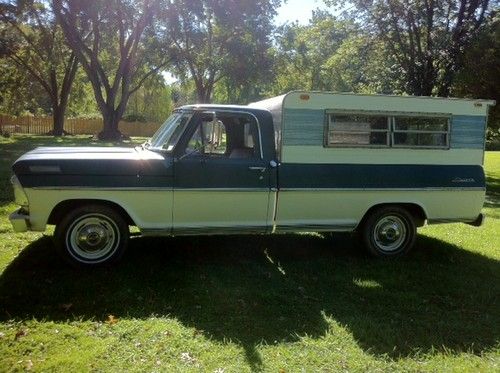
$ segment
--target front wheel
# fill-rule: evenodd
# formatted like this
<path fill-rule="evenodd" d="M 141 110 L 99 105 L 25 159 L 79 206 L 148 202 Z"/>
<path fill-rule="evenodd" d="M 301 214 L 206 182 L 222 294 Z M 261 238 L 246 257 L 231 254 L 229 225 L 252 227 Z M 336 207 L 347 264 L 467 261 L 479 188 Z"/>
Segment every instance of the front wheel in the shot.
<path fill-rule="evenodd" d="M 413 216 L 405 209 L 395 206 L 387 206 L 376 210 L 368 216 L 362 227 L 361 233 L 364 244 L 367 249 L 373 256 L 385 258 L 402 256 L 408 252 L 414 245 L 416 238 L 416 226 Z"/>
<path fill-rule="evenodd" d="M 64 258 L 74 265 L 87 267 L 108 264 L 119 259 L 123 253 L 128 243 L 129 237 L 127 224 L 120 214 L 110 207 L 102 205 L 90 205 L 79 207 L 72 211 L 62 219 L 56 227 L 54 236 L 57 248 Z"/>

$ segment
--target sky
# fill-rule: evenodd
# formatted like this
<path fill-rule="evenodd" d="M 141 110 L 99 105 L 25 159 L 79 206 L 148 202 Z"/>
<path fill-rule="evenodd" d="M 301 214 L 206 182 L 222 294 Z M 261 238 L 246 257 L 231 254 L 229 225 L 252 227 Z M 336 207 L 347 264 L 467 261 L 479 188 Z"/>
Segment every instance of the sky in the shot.
<path fill-rule="evenodd" d="M 312 11 L 318 8 L 327 9 L 322 0 L 288 0 L 286 4 L 282 4 L 282 5 L 278 10 L 278 14 L 275 20 L 275 24 L 281 24 L 286 22 L 290 22 L 297 21 L 301 24 L 306 24 L 312 15 Z"/>

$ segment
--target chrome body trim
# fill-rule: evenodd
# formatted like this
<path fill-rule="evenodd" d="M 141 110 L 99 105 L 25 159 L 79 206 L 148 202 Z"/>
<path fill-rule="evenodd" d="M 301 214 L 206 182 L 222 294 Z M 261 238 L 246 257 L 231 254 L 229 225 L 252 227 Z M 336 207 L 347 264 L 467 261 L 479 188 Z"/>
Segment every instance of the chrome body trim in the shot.
<path fill-rule="evenodd" d="M 387 191 L 387 192 L 394 191 L 486 191 L 486 188 L 482 187 L 432 187 L 428 188 L 285 188 L 279 189 L 280 192 L 295 191 L 316 191 L 326 192 L 349 191 Z"/>
<path fill-rule="evenodd" d="M 244 191 L 245 192 L 253 191 L 258 192 L 278 192 L 300 191 L 323 192 L 350 191 L 486 191 L 486 188 L 480 187 L 451 187 L 411 188 L 283 188 L 279 189 L 275 188 L 181 188 L 167 187 L 163 188 L 151 187 L 99 187 L 77 186 L 45 186 L 41 187 L 33 187 L 30 189 L 41 190 L 90 190 L 113 191 L 197 191 L 212 192 L 214 191 L 221 192 L 225 191 L 232 192 Z"/>
<path fill-rule="evenodd" d="M 103 187 L 81 186 L 43 186 L 41 187 L 32 187 L 29 189 L 40 190 L 88 190 L 111 191 L 172 191 L 174 187 L 166 187 L 162 188 L 154 187 Z"/>
<path fill-rule="evenodd" d="M 355 230 L 356 224 L 340 224 L 334 225 L 336 224 L 329 225 L 303 224 L 283 225 L 277 224 L 273 233 L 275 232 L 279 233 L 280 232 L 299 231 L 304 232 L 313 232 L 330 231 L 347 232 Z"/>

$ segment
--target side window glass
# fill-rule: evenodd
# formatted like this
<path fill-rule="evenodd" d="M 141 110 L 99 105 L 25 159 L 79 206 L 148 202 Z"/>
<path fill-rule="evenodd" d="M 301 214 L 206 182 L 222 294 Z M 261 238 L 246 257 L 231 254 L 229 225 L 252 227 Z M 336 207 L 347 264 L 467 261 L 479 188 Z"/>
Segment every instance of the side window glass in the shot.
<path fill-rule="evenodd" d="M 222 112 L 217 114 L 217 118 L 213 121 L 213 115 L 202 118 L 193 134 L 186 145 L 185 156 L 202 156 L 216 158 L 241 159 L 257 159 L 261 158 L 258 124 L 254 118 L 245 113 L 234 113 Z"/>
<path fill-rule="evenodd" d="M 219 120 L 208 122 L 202 121 L 202 132 L 204 136 L 204 153 L 210 155 L 224 155 L 227 149 L 226 144 L 226 133 L 225 128 L 223 122 Z"/>
<path fill-rule="evenodd" d="M 204 153 L 204 149 L 201 132 L 201 128 L 199 125 L 191 138 L 188 143 L 186 150 L 186 154 L 191 155 L 200 155 Z"/>
<path fill-rule="evenodd" d="M 203 121 L 196 129 L 188 143 L 186 149 L 185 154 L 191 156 L 201 155 L 216 156 L 223 156 L 226 152 L 226 133 L 224 125 L 219 119 L 215 121 Z"/>
<path fill-rule="evenodd" d="M 257 124 L 254 119 L 247 116 L 239 116 L 235 117 L 234 126 L 232 131 L 232 136 L 230 140 L 230 147 L 229 158 L 238 159 L 260 158 L 260 154 L 258 146 L 258 131 Z"/>
<path fill-rule="evenodd" d="M 389 121 L 387 116 L 377 115 L 347 114 L 328 114 L 328 136 L 326 140 L 326 146 L 330 147 L 341 146 L 378 146 L 382 147 L 389 146 Z"/>
<path fill-rule="evenodd" d="M 449 121 L 447 117 L 394 117 L 394 126 L 393 145 L 396 147 L 411 147 L 434 148 L 447 148 L 449 145 Z"/>

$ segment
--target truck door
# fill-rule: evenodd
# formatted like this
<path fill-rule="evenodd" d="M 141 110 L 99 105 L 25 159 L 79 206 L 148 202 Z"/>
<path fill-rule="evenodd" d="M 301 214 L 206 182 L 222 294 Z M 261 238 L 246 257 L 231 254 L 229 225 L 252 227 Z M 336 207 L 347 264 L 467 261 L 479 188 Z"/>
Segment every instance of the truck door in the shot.
<path fill-rule="evenodd" d="M 266 232 L 271 227 L 270 210 L 270 174 L 274 171 L 264 159 L 261 148 L 259 123 L 252 114 L 238 112 L 200 112 L 194 117 L 190 128 L 177 148 L 174 171 L 173 234 Z"/>

